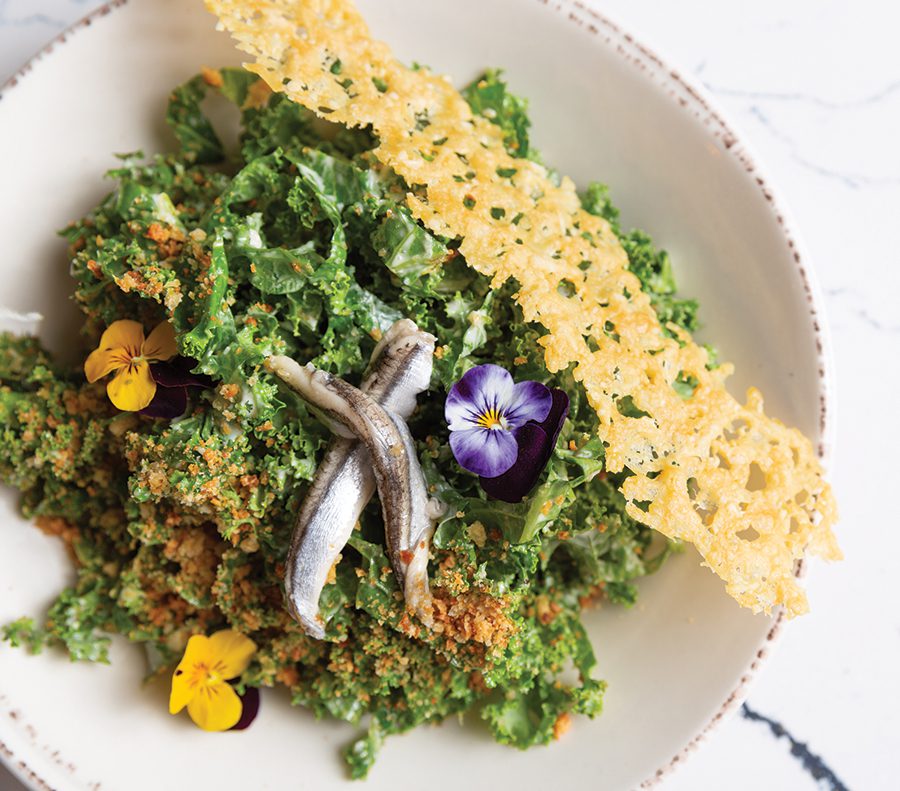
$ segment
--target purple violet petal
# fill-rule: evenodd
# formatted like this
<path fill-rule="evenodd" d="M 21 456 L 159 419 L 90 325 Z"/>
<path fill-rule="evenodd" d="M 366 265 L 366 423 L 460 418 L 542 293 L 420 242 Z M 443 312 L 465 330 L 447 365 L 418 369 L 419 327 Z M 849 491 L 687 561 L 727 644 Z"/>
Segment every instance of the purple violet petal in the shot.
<path fill-rule="evenodd" d="M 550 458 L 569 412 L 570 402 L 568 395 L 562 389 L 554 388 L 549 391 L 552 399 L 551 407 L 545 419 L 539 425 L 547 432 L 550 443 L 547 460 Z"/>
<path fill-rule="evenodd" d="M 481 476 L 480 481 L 483 490 L 490 496 L 509 503 L 518 503 L 532 490 L 551 457 L 569 410 L 569 398 L 564 391 L 557 389 L 549 390 L 552 398 L 552 405 L 546 418 L 540 423 L 529 422 L 517 430 L 515 434 L 518 450 L 517 459 L 513 466 L 503 474 L 493 477 Z"/>
<path fill-rule="evenodd" d="M 511 374 L 500 366 L 489 364 L 484 364 L 470 368 L 451 388 L 445 402 L 445 418 L 451 432 L 474 428 L 480 416 L 491 409 L 503 410 L 513 397 L 514 385 Z"/>
<path fill-rule="evenodd" d="M 180 417 L 186 411 L 188 399 L 186 387 L 157 387 L 156 393 L 148 406 L 140 410 L 140 414 L 151 417 L 169 419 Z"/>
<path fill-rule="evenodd" d="M 239 721 L 228 730 L 243 730 L 250 726 L 255 719 L 259 710 L 261 697 L 259 688 L 255 687 L 247 687 L 243 695 L 239 696 L 242 703 L 242 712 Z"/>
<path fill-rule="evenodd" d="M 503 413 L 511 430 L 515 430 L 531 420 L 539 424 L 546 419 L 551 409 L 553 398 L 549 389 L 541 383 L 536 381 L 523 381 L 515 384 L 513 395 L 505 408 Z"/>
<path fill-rule="evenodd" d="M 168 388 L 189 386 L 204 387 L 212 387 L 213 381 L 208 375 L 192 373 L 192 369 L 198 364 L 195 360 L 185 357 L 178 357 L 166 362 L 154 363 L 150 365 L 151 374 L 157 385 Z"/>
<path fill-rule="evenodd" d="M 450 446 L 456 460 L 463 468 L 480 476 L 495 477 L 505 472 L 515 464 L 518 453 L 517 443 L 512 433 L 501 429 L 474 428 L 466 430 L 450 432 Z"/>
<path fill-rule="evenodd" d="M 483 490 L 491 497 L 510 503 L 518 503 L 534 486 L 547 461 L 546 449 L 549 444 L 546 432 L 537 423 L 527 423 L 516 432 L 516 438 L 518 453 L 516 461 L 511 468 L 501 475 L 493 477 L 480 476 L 480 483 Z"/>

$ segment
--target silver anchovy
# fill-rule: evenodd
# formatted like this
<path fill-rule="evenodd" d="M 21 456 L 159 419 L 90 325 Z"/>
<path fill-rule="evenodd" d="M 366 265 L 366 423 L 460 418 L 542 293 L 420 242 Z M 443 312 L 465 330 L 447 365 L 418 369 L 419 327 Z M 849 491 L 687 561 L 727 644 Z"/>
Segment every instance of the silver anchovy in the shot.
<path fill-rule="evenodd" d="M 408 521 L 394 524 L 386 522 L 386 542 L 394 573 L 403 591 L 406 604 L 428 628 L 433 627 L 433 609 L 427 569 L 431 540 L 437 519 L 444 513 L 446 506 L 437 499 L 429 497 L 425 478 L 417 457 L 412 437 L 405 420 L 394 412 L 391 417 L 402 440 L 405 454 L 410 458 L 408 486 L 411 517 Z"/>
<path fill-rule="evenodd" d="M 395 322 L 385 333 L 374 349 L 359 389 L 384 406 L 387 410 L 408 418 L 415 409 L 417 395 L 428 387 L 433 366 L 433 356 L 436 338 L 432 335 L 419 329 L 415 323 L 407 318 Z M 317 405 L 309 402 L 314 413 L 336 436 L 356 440 L 356 435 L 342 422 L 338 421 Z"/>
<path fill-rule="evenodd" d="M 324 621 L 319 613 L 318 601 L 330 571 L 376 487 L 376 478 L 371 457 L 366 445 L 354 439 L 335 438 L 328 447 L 299 513 L 288 557 L 285 580 L 288 608 L 310 636 L 321 639 L 324 635 Z M 411 415 L 415 407 L 417 394 L 427 388 L 430 380 L 435 339 L 408 320 L 400 320 L 392 326 L 375 349 L 361 388 L 366 400 L 378 402 L 391 413 L 405 419 Z M 318 396 L 310 392 L 313 375 L 288 358 L 271 358 L 269 364 L 273 370 L 326 415 L 329 424 L 355 436 L 357 431 L 348 429 L 347 415 L 334 416 L 348 410 L 328 389 L 317 390 Z M 329 375 L 317 371 L 320 379 Z M 377 420 L 383 429 L 386 425 L 383 420 Z"/>

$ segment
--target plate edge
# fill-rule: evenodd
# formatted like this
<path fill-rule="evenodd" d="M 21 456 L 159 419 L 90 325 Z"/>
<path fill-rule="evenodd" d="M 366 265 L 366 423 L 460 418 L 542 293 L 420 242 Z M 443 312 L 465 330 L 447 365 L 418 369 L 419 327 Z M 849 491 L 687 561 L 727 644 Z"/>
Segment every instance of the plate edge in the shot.
<path fill-rule="evenodd" d="M 720 139 L 725 153 L 732 157 L 753 180 L 775 219 L 787 248 L 790 252 L 805 293 L 815 341 L 818 367 L 819 431 L 817 450 L 820 461 L 827 468 L 832 457 L 836 425 L 834 362 L 833 350 L 822 291 L 815 271 L 808 262 L 810 255 L 782 196 L 771 185 L 771 181 L 757 154 L 739 128 L 704 87 L 695 83 L 649 47 L 629 33 L 625 28 L 597 8 L 595 0 L 535 0 L 542 5 L 565 14 L 566 18 L 595 35 L 606 34 L 608 42 L 616 44 L 616 53 L 653 78 L 655 73 L 663 79 L 654 79 L 681 108 L 709 127 L 713 136 Z M 765 664 L 782 633 L 787 620 L 783 608 L 778 608 L 771 626 L 754 657 L 740 677 L 737 685 L 704 727 L 667 763 L 641 782 L 639 789 L 653 789 L 693 754 L 717 726 L 730 717 L 746 698 L 751 684 Z M 798 578 L 806 575 L 808 564 L 800 560 L 794 573 Z"/>
<path fill-rule="evenodd" d="M 74 35 L 91 26 L 98 20 L 107 16 L 114 10 L 127 4 L 130 0 L 109 0 L 66 27 L 26 60 L 23 65 L 5 80 L 0 86 L 0 101 L 39 65 L 44 60 Z M 55 791 L 54 787 L 22 758 L 18 758 L 12 748 L 0 737 L 0 762 L 24 785 L 33 791 Z M 4 711 L 11 719 L 16 719 L 18 714 L 15 710 Z"/>

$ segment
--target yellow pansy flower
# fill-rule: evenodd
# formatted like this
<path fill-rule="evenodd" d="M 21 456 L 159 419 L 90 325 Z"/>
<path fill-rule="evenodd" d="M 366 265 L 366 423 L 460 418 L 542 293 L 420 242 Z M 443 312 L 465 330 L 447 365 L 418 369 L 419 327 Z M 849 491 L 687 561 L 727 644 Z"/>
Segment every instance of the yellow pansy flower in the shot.
<path fill-rule="evenodd" d="M 177 354 L 174 328 L 167 322 L 159 323 L 145 340 L 143 326 L 138 322 L 130 320 L 119 320 L 112 323 L 102 335 L 99 346 L 88 357 L 83 367 L 88 381 L 92 383 L 115 371 L 115 375 L 107 385 L 107 393 L 112 403 L 119 409 L 125 411 L 138 411 L 148 406 L 156 393 L 157 386 L 151 374 L 149 362 L 169 360 Z"/>
<path fill-rule="evenodd" d="M 238 695 L 227 681 L 238 677 L 245 671 L 257 649 L 253 641 L 234 630 L 222 630 L 208 637 L 204 635 L 194 635 L 189 639 L 183 658 L 173 673 L 169 707 L 170 714 L 177 714 L 186 706 L 193 722 L 205 731 L 223 731 L 232 728 L 241 718 L 242 704 Z"/>

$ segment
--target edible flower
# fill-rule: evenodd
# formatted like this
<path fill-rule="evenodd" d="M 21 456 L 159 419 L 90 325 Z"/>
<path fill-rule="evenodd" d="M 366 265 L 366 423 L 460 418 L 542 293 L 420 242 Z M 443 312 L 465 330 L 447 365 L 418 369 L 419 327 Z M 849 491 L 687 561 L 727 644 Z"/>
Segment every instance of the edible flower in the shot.
<path fill-rule="evenodd" d="M 178 356 L 167 362 L 154 363 L 150 365 L 151 375 L 158 389 L 148 406 L 140 410 L 141 414 L 152 417 L 170 419 L 183 415 L 187 407 L 189 388 L 204 388 L 212 386 L 213 380 L 206 375 L 192 373 L 192 369 L 198 364 L 195 360 L 182 356 Z"/>
<path fill-rule="evenodd" d="M 138 411 L 148 407 L 157 391 L 157 383 L 151 374 L 150 363 L 156 361 L 165 361 L 174 357 L 177 353 L 174 329 L 170 323 L 161 321 L 145 339 L 143 327 L 139 322 L 128 320 L 116 320 L 104 331 L 98 347 L 88 357 L 83 367 L 88 381 L 92 383 L 115 371 L 114 377 L 107 383 L 107 392 L 111 402 L 119 409 L 125 411 Z"/>
<path fill-rule="evenodd" d="M 480 476 L 491 478 L 499 476 L 511 469 L 520 455 L 516 435 L 529 421 L 542 422 L 549 416 L 553 399 L 550 391 L 544 384 L 534 381 L 514 382 L 510 373 L 500 366 L 488 363 L 471 368 L 451 388 L 445 402 L 445 416 L 450 432 L 450 444 L 454 457 L 463 468 Z"/>
<path fill-rule="evenodd" d="M 173 674 L 169 707 L 170 713 L 174 715 L 186 707 L 191 718 L 201 729 L 208 731 L 222 731 L 249 725 L 241 698 L 228 681 L 239 677 L 247 668 L 257 649 L 254 642 L 238 632 L 231 630 L 221 630 L 208 637 L 204 635 L 192 635 L 188 641 L 184 655 Z M 258 709 L 259 699 L 247 694 L 248 711 Z"/>
<path fill-rule="evenodd" d="M 260 705 L 260 691 L 258 687 L 247 687 L 244 693 L 239 696 L 242 704 L 242 712 L 239 721 L 228 730 L 243 730 L 250 726 L 255 719 L 258 713 Z"/>
<path fill-rule="evenodd" d="M 550 391 L 553 400 L 550 410 L 546 418 L 540 422 L 529 421 L 517 431 L 515 436 L 518 448 L 518 456 L 514 465 L 502 475 L 493 478 L 481 477 L 480 482 L 483 490 L 489 495 L 497 499 L 512 503 L 520 502 L 534 487 L 541 473 L 549 461 L 569 411 L 569 398 L 565 392 L 553 387 Z"/>

